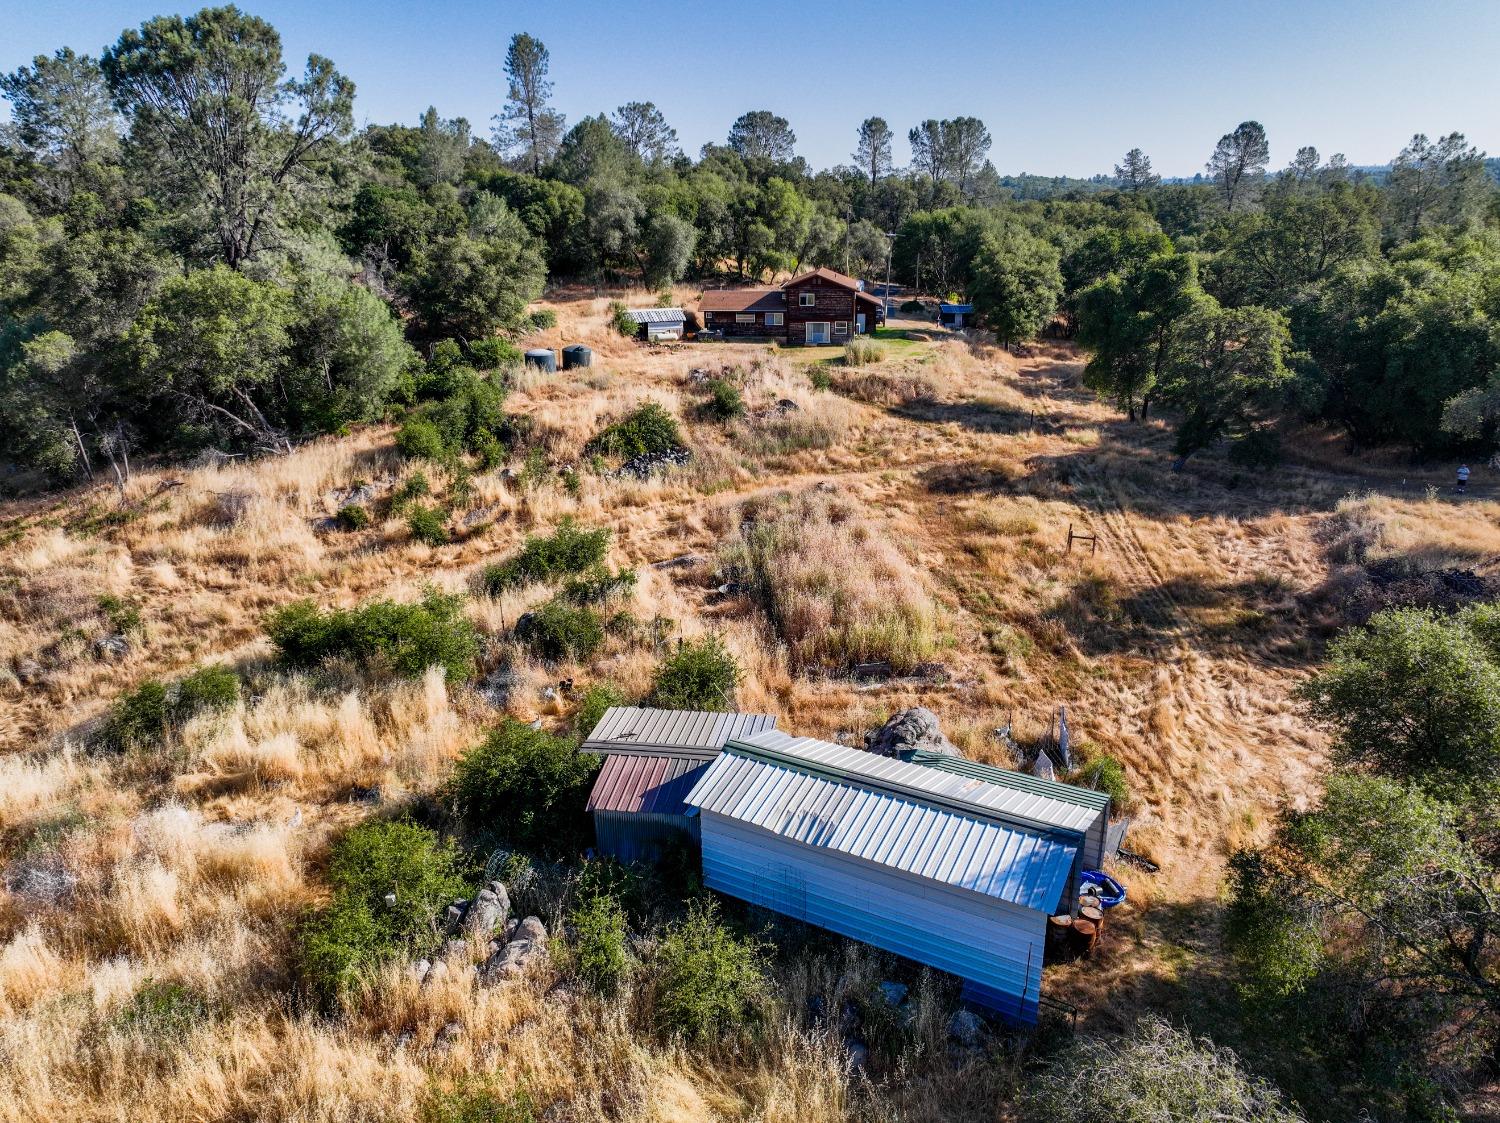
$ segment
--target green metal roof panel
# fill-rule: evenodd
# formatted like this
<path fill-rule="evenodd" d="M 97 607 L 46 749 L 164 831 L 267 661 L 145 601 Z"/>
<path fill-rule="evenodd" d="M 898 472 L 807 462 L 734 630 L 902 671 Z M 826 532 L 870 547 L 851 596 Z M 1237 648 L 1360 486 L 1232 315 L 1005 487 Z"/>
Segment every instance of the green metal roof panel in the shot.
<path fill-rule="evenodd" d="M 923 765 L 956 775 L 978 780 L 1017 791 L 1038 795 L 1098 811 L 1107 809 L 1110 801 L 1107 793 L 1074 785 L 1045 780 L 1031 775 L 968 759 L 924 750 L 917 750 L 908 757 L 912 763 Z"/>

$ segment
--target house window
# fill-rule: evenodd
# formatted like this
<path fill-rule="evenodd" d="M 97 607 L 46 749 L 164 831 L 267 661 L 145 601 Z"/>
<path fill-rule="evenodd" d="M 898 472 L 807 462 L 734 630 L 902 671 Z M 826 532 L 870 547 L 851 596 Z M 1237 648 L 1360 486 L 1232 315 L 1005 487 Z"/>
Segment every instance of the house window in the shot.
<path fill-rule="evenodd" d="M 784 320 L 784 314 L 780 312 L 769 312 L 765 314 L 765 325 L 768 327 L 778 327 L 783 326 Z"/>
<path fill-rule="evenodd" d="M 741 324 L 754 324 L 756 320 L 754 313 L 738 313 L 735 317 L 735 322 Z"/>
<path fill-rule="evenodd" d="M 804 292 L 799 294 L 799 305 L 802 307 L 813 307 L 816 303 L 816 293 Z"/>
<path fill-rule="evenodd" d="M 848 335 L 848 321 L 837 321 L 834 325 L 834 335 Z"/>

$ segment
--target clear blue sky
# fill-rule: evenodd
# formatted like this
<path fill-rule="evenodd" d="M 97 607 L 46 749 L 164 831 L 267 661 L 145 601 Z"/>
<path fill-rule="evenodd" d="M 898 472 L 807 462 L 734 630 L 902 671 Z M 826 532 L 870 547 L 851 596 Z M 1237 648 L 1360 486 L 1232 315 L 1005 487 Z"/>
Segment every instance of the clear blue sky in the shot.
<path fill-rule="evenodd" d="M 1219 136 L 1247 117 L 1266 125 L 1276 166 L 1306 143 L 1364 165 L 1387 162 L 1418 130 L 1433 135 L 1458 130 L 1492 155 L 1500 154 L 1500 0 L 1051 0 L 951 3 L 812 3 L 807 0 L 757 0 L 740 8 L 720 0 L 696 3 L 462 0 L 248 0 L 241 5 L 278 27 L 294 71 L 311 50 L 327 55 L 358 84 L 357 117 L 362 122 L 413 122 L 430 103 L 445 116 L 467 116 L 482 135 L 504 96 L 502 60 L 510 34 L 524 29 L 544 40 L 551 52 L 557 105 L 571 121 L 637 99 L 660 105 L 690 153 L 707 140 L 721 141 L 734 118 L 749 108 L 768 108 L 791 120 L 800 151 L 816 168 L 847 161 L 859 120 L 879 113 L 897 130 L 897 162 L 906 159 L 905 131 L 919 119 L 967 114 L 982 117 L 995 139 L 991 155 L 1000 172 L 1082 175 L 1108 171 L 1128 147 L 1141 146 L 1164 175 L 1198 172 Z M 162 0 L 0 0 L 0 71 L 60 46 L 96 53 L 125 27 L 173 8 Z"/>

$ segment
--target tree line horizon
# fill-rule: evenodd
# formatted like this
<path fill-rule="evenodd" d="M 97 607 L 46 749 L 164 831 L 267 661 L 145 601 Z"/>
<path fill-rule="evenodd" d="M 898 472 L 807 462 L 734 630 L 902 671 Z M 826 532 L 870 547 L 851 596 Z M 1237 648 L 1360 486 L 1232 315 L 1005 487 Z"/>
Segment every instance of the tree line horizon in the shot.
<path fill-rule="evenodd" d="M 280 450 L 299 437 L 390 416 L 415 403 L 433 344 L 451 338 L 492 365 L 533 326 L 529 305 L 564 278 L 663 289 L 686 279 L 764 281 L 817 265 L 894 280 L 929 295 L 965 297 L 1000 343 L 1020 343 L 1051 325 L 1088 349 L 1087 382 L 1133 418 L 1164 408 L 1176 416 L 1180 457 L 1229 441 L 1251 460 L 1274 455 L 1274 422 L 1293 416 L 1341 427 L 1357 445 L 1403 444 L 1421 456 L 1490 445 L 1497 411 L 1497 191 L 1484 154 L 1456 133 L 1414 137 L 1380 177 L 1303 146 L 1286 168 L 1272 172 L 1265 128 L 1251 119 L 1224 134 L 1210 151 L 1202 182 L 1166 182 L 1139 147 L 1095 181 L 997 174 L 988 127 L 976 116 L 924 120 L 908 129 L 912 164 L 895 167 L 892 126 L 872 114 L 853 135 L 850 163 L 816 172 L 796 152 L 792 124 L 766 109 L 749 110 L 693 159 L 656 105 L 644 99 L 569 124 L 554 106 L 548 47 L 525 32 L 514 35 L 503 63 L 507 95 L 488 139 L 430 107 L 417 125 L 353 125 L 354 84 L 321 54 L 290 78 L 275 27 L 232 6 L 146 20 L 94 58 L 63 47 L 0 79 L 13 119 L 0 133 L 0 431 L 14 463 L 73 480 L 139 451 L 177 455 L 204 447 Z"/>

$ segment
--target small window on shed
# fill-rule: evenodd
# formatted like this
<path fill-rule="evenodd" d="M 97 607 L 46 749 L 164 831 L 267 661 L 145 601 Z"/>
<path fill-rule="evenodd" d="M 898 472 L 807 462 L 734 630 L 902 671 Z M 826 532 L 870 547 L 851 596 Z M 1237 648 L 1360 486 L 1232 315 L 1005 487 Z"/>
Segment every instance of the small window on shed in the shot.
<path fill-rule="evenodd" d="M 756 320 L 754 313 L 737 313 L 735 316 L 735 322 L 741 324 L 754 324 Z"/>
<path fill-rule="evenodd" d="M 834 325 L 834 333 L 837 335 L 848 335 L 848 321 L 837 321 Z"/>
<path fill-rule="evenodd" d="M 784 320 L 784 314 L 780 312 L 769 312 L 765 314 L 765 324 L 769 327 L 776 327 L 783 326 Z"/>
<path fill-rule="evenodd" d="M 809 292 L 804 292 L 799 294 L 799 305 L 803 307 L 810 307 L 815 306 L 816 300 L 816 294 Z"/>

